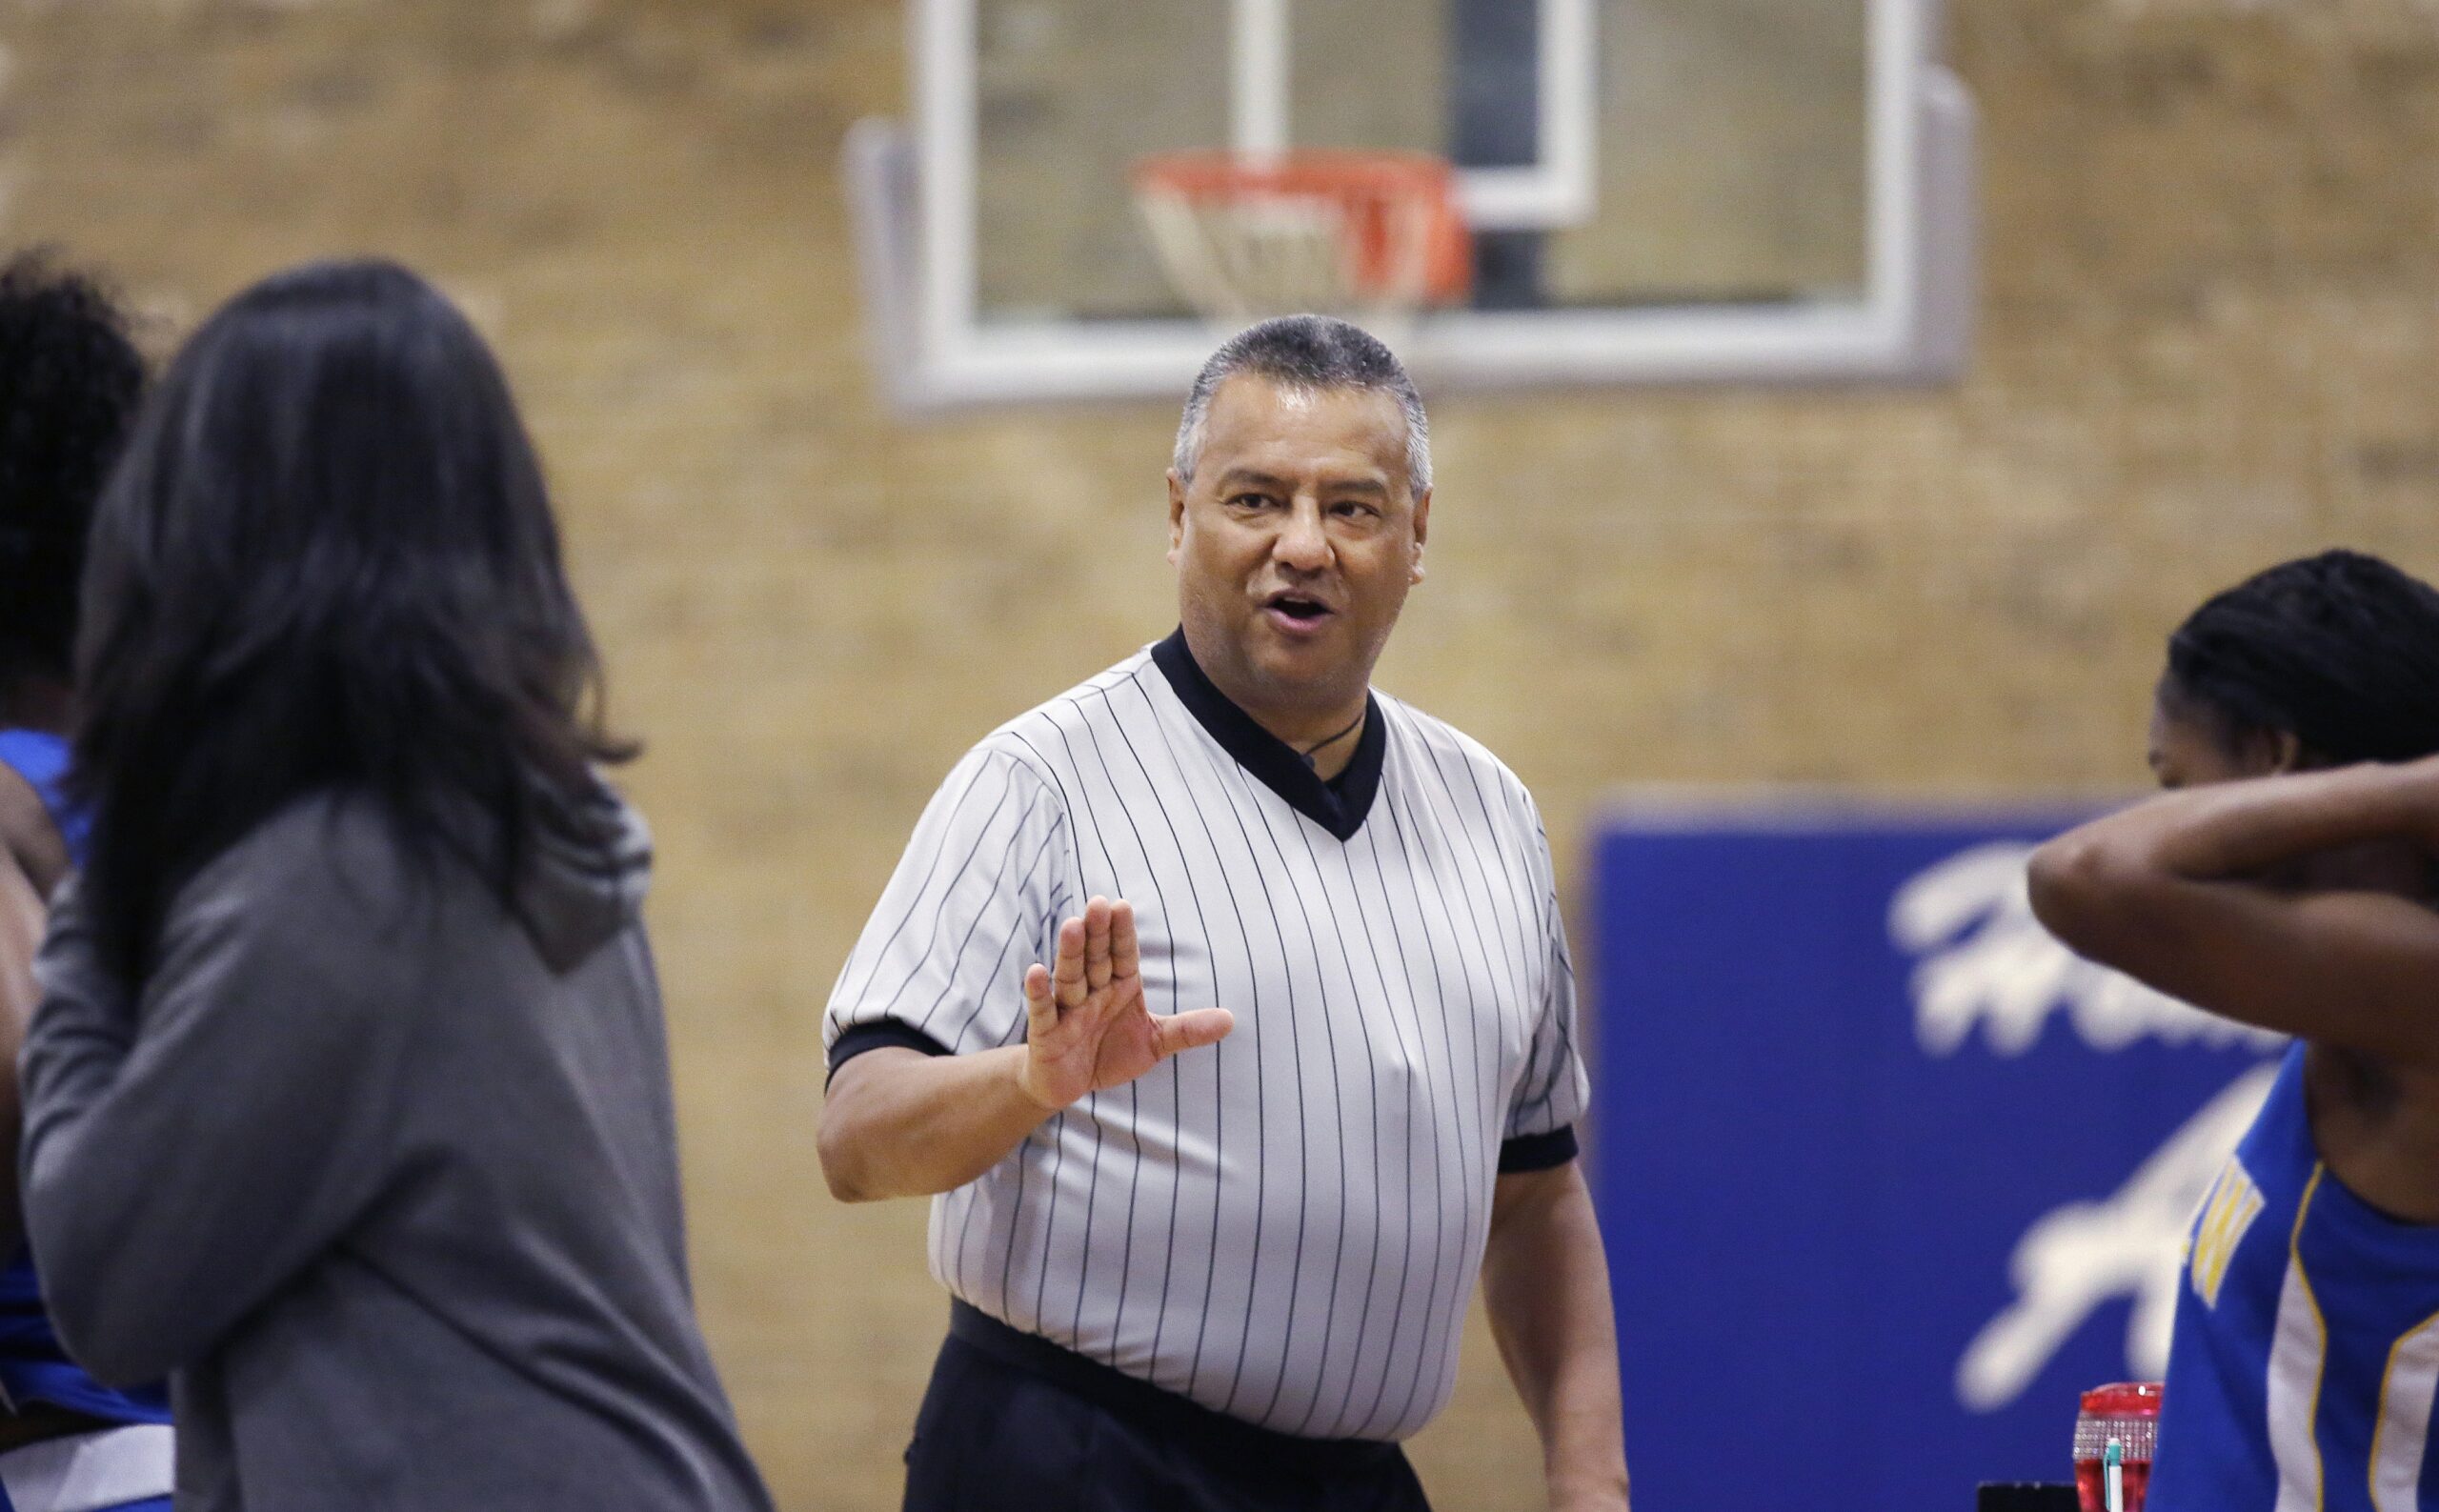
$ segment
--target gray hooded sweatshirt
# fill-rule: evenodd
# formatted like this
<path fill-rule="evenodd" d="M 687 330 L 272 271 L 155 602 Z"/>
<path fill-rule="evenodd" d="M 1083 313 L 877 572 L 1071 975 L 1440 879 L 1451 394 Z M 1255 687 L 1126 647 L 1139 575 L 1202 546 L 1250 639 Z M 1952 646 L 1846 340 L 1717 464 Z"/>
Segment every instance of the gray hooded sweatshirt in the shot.
<path fill-rule="evenodd" d="M 171 900 L 149 977 L 133 1001 L 101 960 L 75 882 L 62 889 L 37 969 L 45 992 L 23 1050 L 23 1193 L 30 1238 L 57 1330 L 71 1354 L 104 1382 L 172 1381 L 179 1512 L 512 1512 L 768 1508 L 695 1320 L 685 1265 L 669 1067 L 655 975 L 638 913 L 650 851 L 631 815 L 615 868 L 547 855 L 522 894 L 521 921 L 462 866 L 418 874 L 369 802 L 322 796 L 287 808 L 202 869 Z"/>

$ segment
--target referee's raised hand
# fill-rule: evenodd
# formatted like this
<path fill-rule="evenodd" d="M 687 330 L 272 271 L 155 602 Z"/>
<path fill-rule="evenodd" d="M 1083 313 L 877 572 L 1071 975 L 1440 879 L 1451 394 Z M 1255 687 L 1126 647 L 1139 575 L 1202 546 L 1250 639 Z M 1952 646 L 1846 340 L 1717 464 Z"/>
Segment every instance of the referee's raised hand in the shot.
<path fill-rule="evenodd" d="M 1028 1014 L 1026 1059 L 1018 1082 L 1026 1096 L 1051 1111 L 1062 1109 L 1093 1091 L 1131 1081 L 1174 1053 L 1215 1043 L 1233 1030 L 1233 1016 L 1225 1009 L 1208 1008 L 1163 1016 L 1151 1015 L 1144 1000 L 1137 933 L 1131 903 L 1094 897 L 1080 917 L 1069 917 L 1059 928 L 1055 966 L 1031 965 L 1024 979 Z"/>

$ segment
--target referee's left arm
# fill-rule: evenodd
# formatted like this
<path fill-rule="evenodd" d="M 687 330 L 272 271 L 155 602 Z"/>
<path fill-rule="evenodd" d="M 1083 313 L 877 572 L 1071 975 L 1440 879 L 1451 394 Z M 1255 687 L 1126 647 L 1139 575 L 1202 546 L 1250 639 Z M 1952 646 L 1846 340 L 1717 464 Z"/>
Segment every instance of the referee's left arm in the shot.
<path fill-rule="evenodd" d="M 1543 989 L 1528 1067 L 1511 1103 L 1483 1264 L 1483 1297 L 1500 1353 L 1542 1440 L 1550 1502 L 1555 1512 L 1623 1512 L 1628 1504 L 1616 1330 L 1603 1245 L 1577 1154 L 1573 1127 L 1589 1096 L 1577 1036 L 1575 985 L 1543 837 L 1536 867 L 1545 944 Z"/>
<path fill-rule="evenodd" d="M 1617 1342 L 1604 1250 L 1580 1164 L 1572 1160 L 1547 1169 L 1502 1174 L 1497 1181 L 1483 1271 L 1483 1298 L 1501 1355 L 1542 1441 L 1546 1481 L 1554 1512 L 1627 1507 Z"/>

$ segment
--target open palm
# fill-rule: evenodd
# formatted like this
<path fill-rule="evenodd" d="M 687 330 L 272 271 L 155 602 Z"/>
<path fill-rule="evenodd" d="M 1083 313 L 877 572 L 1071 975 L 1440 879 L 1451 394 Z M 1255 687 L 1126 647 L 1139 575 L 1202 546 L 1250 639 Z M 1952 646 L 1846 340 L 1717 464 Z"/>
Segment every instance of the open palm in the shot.
<path fill-rule="evenodd" d="M 1055 966 L 1031 965 L 1024 979 L 1028 1015 L 1027 1061 L 1021 1078 L 1025 1094 L 1047 1108 L 1061 1110 L 1091 1092 L 1131 1081 L 1177 1052 L 1217 1042 L 1233 1029 L 1233 1018 L 1225 1009 L 1203 1009 L 1168 1016 L 1152 1016 L 1145 1003 L 1132 905 L 1095 897 L 1081 917 L 1065 919 L 1058 932 Z"/>

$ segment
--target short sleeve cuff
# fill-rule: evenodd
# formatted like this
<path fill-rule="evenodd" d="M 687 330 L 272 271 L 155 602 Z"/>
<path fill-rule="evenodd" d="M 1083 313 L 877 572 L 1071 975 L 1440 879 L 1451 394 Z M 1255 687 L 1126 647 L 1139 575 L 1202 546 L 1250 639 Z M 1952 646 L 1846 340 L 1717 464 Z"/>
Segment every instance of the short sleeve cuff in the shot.
<path fill-rule="evenodd" d="M 1573 1125 L 1566 1125 L 1546 1133 L 1505 1139 L 1501 1147 L 1497 1170 L 1502 1175 L 1550 1169 L 1578 1159 L 1580 1146 Z"/>
<path fill-rule="evenodd" d="M 852 1058 L 871 1051 L 892 1046 L 915 1049 L 932 1057 L 951 1054 L 950 1048 L 925 1032 L 897 1019 L 882 1019 L 848 1026 L 829 1048 L 827 1077 L 834 1079 L 839 1068 Z"/>

